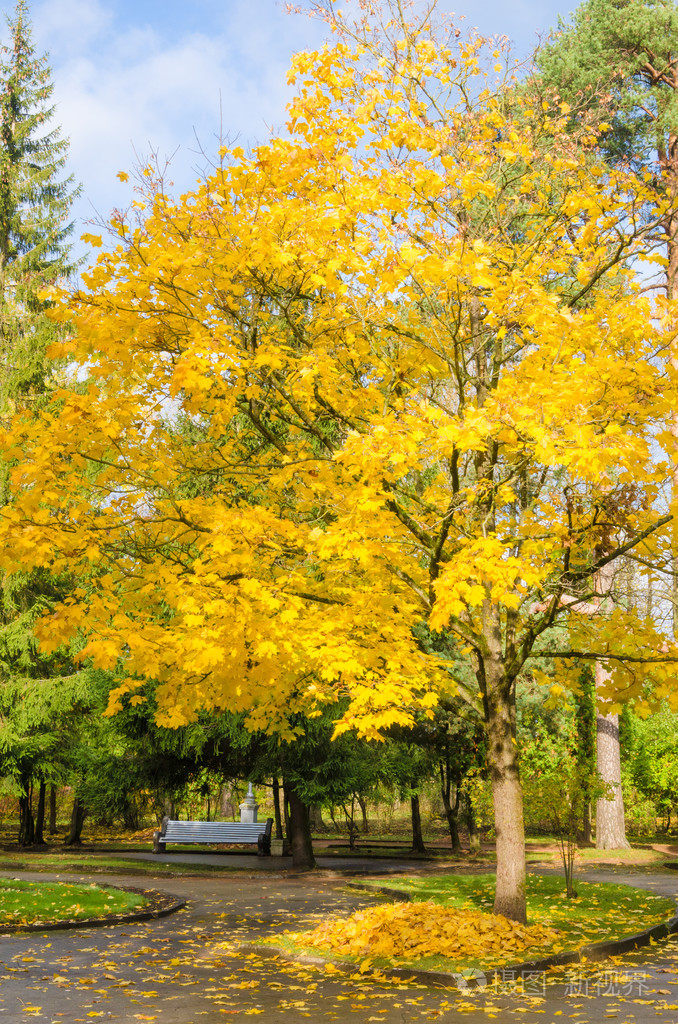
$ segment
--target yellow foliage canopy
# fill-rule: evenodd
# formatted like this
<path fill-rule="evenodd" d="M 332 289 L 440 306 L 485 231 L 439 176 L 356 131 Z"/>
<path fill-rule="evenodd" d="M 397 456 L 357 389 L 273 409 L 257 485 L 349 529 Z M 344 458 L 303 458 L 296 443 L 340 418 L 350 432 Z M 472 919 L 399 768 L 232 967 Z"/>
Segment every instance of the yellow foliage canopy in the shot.
<path fill-rule="evenodd" d="M 648 252 L 648 232 L 664 214 L 633 177 L 596 165 L 594 137 L 584 123 L 573 135 L 558 104 L 548 109 L 505 86 L 492 94 L 484 85 L 481 42 L 465 40 L 457 51 L 396 24 L 395 49 L 341 41 L 295 59 L 288 134 L 253 151 L 223 150 L 223 165 L 194 192 L 175 202 L 152 184 L 142 224 L 114 221 L 119 242 L 113 252 L 101 252 L 81 292 L 54 294 L 54 316 L 72 325 L 73 336 L 53 352 L 73 360 L 74 379 L 40 415 L 19 417 L 1 439 L 12 465 L 13 500 L 0 519 L 0 563 L 6 572 L 40 565 L 75 572 L 87 582 L 40 626 L 45 650 L 82 635 L 81 657 L 121 674 L 109 710 L 154 691 L 161 725 L 180 726 L 203 708 L 247 709 L 252 727 L 284 728 L 290 707 L 312 714 L 323 702 L 344 700 L 343 725 L 373 735 L 429 711 L 470 663 L 484 696 L 495 689 L 503 701 L 548 629 L 589 599 L 600 560 L 639 548 L 661 572 L 670 543 L 662 493 L 675 445 L 666 425 L 676 407 L 674 374 L 667 357 L 674 340 L 674 309 L 644 296 L 628 266 Z M 648 659 L 643 678 L 618 669 L 615 688 L 639 697 L 650 670 L 658 687 L 668 688 L 676 645 L 652 623 L 621 607 L 605 624 L 604 653 Z M 420 642 L 412 628 L 423 622 L 446 638 L 445 658 Z"/>

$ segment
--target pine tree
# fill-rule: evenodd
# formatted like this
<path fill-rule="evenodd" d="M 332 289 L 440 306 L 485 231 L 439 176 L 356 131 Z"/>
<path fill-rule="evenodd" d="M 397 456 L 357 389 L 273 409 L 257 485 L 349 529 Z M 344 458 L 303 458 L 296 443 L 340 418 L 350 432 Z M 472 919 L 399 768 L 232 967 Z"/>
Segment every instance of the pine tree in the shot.
<path fill-rule="evenodd" d="M 674 0 L 586 0 L 575 10 L 569 23 L 561 21 L 558 29 L 536 55 L 536 64 L 543 81 L 579 110 L 583 107 L 596 112 L 607 126 L 601 137 L 601 147 L 609 162 L 634 167 L 639 173 L 650 172 L 658 191 L 676 198 L 678 193 L 678 6 Z M 678 218 L 672 206 L 662 225 L 667 246 L 668 265 L 662 283 L 670 299 L 678 296 Z"/>
<path fill-rule="evenodd" d="M 652 283 L 671 300 L 678 298 L 678 5 L 672 0 L 586 0 L 574 12 L 569 22 L 560 21 L 558 30 L 536 56 L 536 64 L 544 83 L 573 105 L 573 120 L 586 108 L 604 124 L 599 145 L 610 164 L 632 168 L 661 195 L 672 200 L 659 225 L 658 239 L 665 247 L 666 263 Z M 626 847 L 619 753 L 619 735 L 617 715 L 601 715 L 599 707 L 598 728 L 599 775 L 616 794 L 614 799 L 602 797 L 597 800 L 597 846 L 605 848 Z M 678 522 L 674 519 L 672 542 L 672 579 L 669 597 L 673 607 L 673 634 L 678 638 Z M 674 460 L 672 471 L 672 506 L 678 504 L 678 461 Z M 670 431 L 678 441 L 678 414 L 672 413 Z M 673 372 L 678 368 L 678 351 L 674 348 L 669 359 Z M 612 759 L 606 768 L 600 760 L 603 747 Z M 601 665 L 596 667 L 597 678 L 603 678 Z"/>
<path fill-rule="evenodd" d="M 8 18 L 9 40 L 0 44 L 0 418 L 8 419 L 17 408 L 35 407 L 47 389 L 54 365 L 46 359 L 46 348 L 58 338 L 57 327 L 46 318 L 46 304 L 40 293 L 45 286 L 66 280 L 77 266 L 70 257 L 70 206 L 78 192 L 72 177 L 63 175 L 69 146 L 57 127 L 49 127 L 55 108 L 49 104 L 53 89 L 47 55 L 38 56 L 32 44 L 29 14 L 26 0 L 18 0 L 13 18 Z M 40 820 L 35 836 L 31 796 L 34 776 L 39 779 L 43 810 L 45 783 L 50 771 L 49 762 L 63 732 L 63 719 L 55 719 L 49 705 L 59 690 L 68 705 L 71 687 L 81 685 L 67 658 L 39 658 L 32 629 L 38 614 L 61 596 L 69 581 L 53 579 L 48 572 L 22 573 L 16 581 L 0 580 L 0 703 L 3 708 L 0 748 L 3 775 L 13 775 L 20 789 L 21 842 L 41 841 Z M 7 502 L 5 468 L 0 481 L 0 507 Z"/>
<path fill-rule="evenodd" d="M 61 177 L 67 158 L 68 140 L 61 138 L 60 129 L 48 127 L 55 108 L 49 104 L 53 89 L 47 55 L 37 56 L 32 44 L 28 7 L 25 0 L 18 0 L 13 18 L 7 20 L 10 40 L 0 48 L 0 413 L 35 399 L 46 388 L 45 350 L 56 330 L 47 319 L 40 289 L 70 275 L 77 265 L 71 261 L 69 239 L 72 228 L 69 218 L 71 203 L 78 193 L 71 176 Z"/>

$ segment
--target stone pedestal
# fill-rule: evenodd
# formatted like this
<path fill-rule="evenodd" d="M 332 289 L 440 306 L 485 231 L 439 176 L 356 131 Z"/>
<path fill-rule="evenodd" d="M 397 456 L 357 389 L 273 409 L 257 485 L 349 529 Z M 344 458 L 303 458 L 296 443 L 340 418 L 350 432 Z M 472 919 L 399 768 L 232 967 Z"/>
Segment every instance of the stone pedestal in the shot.
<path fill-rule="evenodd" d="M 271 856 L 287 856 L 289 853 L 289 845 L 287 839 L 277 839 L 271 838 Z"/>
<path fill-rule="evenodd" d="M 256 823 L 258 819 L 257 817 L 259 805 L 257 803 L 253 793 L 252 784 L 248 783 L 248 791 L 244 801 L 239 805 L 240 813 L 240 821 L 244 823 Z"/>

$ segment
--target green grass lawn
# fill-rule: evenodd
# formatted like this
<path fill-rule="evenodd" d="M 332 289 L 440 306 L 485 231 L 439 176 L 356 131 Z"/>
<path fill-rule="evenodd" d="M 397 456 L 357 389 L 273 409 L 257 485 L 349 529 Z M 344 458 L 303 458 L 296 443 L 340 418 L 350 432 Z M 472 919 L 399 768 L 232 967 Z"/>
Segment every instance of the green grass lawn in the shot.
<path fill-rule="evenodd" d="M 667 855 L 655 850 L 639 847 L 633 847 L 629 849 L 613 850 L 601 850 L 591 847 L 579 848 L 577 855 L 577 860 L 588 866 L 597 863 L 605 864 L 612 863 L 635 865 L 642 865 L 663 864 L 667 859 Z"/>
<path fill-rule="evenodd" d="M 362 837 L 354 850 L 350 849 L 347 841 L 339 841 L 323 846 L 317 844 L 315 848 L 316 856 L 328 856 L 382 858 L 390 857 L 411 860 L 441 860 L 455 862 L 463 861 L 481 865 L 485 863 L 490 864 L 495 860 L 494 851 L 488 850 L 472 854 L 465 850 L 459 852 L 438 847 L 428 846 L 425 853 L 415 853 L 401 844 L 389 846 L 385 841 L 373 845 Z M 543 863 L 553 861 L 559 854 L 547 851 L 531 851 L 528 846 L 526 853 L 527 863 Z"/>
<path fill-rule="evenodd" d="M 78 920 L 128 912 L 142 908 L 146 902 L 141 895 L 100 886 L 49 882 L 37 882 L 20 879 L 1 878 L 0 883 L 0 927 L 53 923 L 66 920 Z"/>
<path fill-rule="evenodd" d="M 548 956 L 552 953 L 575 950 L 586 945 L 631 935 L 670 918 L 676 911 L 675 901 L 624 885 L 576 882 L 577 899 L 567 899 L 563 879 L 559 877 L 527 876 L 528 923 L 547 925 L 557 930 L 557 939 L 552 945 L 526 948 L 516 959 L 515 954 L 510 961 L 499 953 L 491 958 L 452 960 L 438 956 L 427 956 L 416 960 L 372 958 L 371 966 L 375 968 L 398 966 L 413 969 L 456 971 L 484 970 Z M 408 893 L 414 901 L 429 901 L 464 910 L 478 910 L 491 913 L 494 896 L 494 875 L 446 875 L 424 877 L 401 876 L 361 883 L 368 887 L 393 889 L 396 900 L 398 891 Z M 302 953 L 332 959 L 332 955 L 305 944 L 299 934 L 295 938 L 285 935 L 269 941 L 291 953 Z M 348 960 L 359 964 L 361 955 Z"/>
<path fill-rule="evenodd" d="M 564 880 L 559 876 L 527 875 L 528 923 L 547 924 L 561 932 L 570 949 L 591 942 L 599 942 L 638 931 L 667 919 L 676 912 L 676 904 L 672 900 L 629 886 L 605 883 L 574 882 L 578 897 L 569 900 L 565 893 Z M 447 906 L 491 912 L 494 900 L 495 875 L 491 874 L 477 875 L 444 875 L 424 877 L 391 877 L 387 880 L 373 883 L 381 888 L 389 888 L 409 893 L 414 900 L 430 900 Z"/>
<path fill-rule="evenodd" d="M 228 858 L 224 857 L 224 866 L 194 864 L 184 864 L 177 862 L 166 863 L 159 859 L 144 861 L 132 860 L 119 856 L 68 850 L 61 852 L 25 852 L 19 848 L 14 852 L 0 853 L 0 871 L 28 871 L 55 874 L 65 873 L 74 874 L 118 874 L 141 877 L 169 877 L 181 875 L 213 874 L 236 870 L 228 865 Z"/>

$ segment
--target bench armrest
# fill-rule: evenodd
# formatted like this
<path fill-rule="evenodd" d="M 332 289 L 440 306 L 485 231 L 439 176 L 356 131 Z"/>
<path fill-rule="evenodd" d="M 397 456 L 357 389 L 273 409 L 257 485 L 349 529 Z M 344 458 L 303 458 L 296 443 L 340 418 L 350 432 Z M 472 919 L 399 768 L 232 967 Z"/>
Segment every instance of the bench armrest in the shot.
<path fill-rule="evenodd" d="M 266 830 L 258 837 L 258 856 L 270 856 L 271 852 L 271 841 L 273 822 L 273 818 L 268 818 L 266 822 Z"/>
<path fill-rule="evenodd" d="M 153 853 L 164 853 L 166 849 L 165 844 L 163 840 L 166 833 L 167 825 L 169 821 L 169 816 L 163 816 L 161 823 L 161 829 L 153 832 Z"/>

